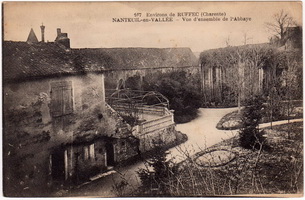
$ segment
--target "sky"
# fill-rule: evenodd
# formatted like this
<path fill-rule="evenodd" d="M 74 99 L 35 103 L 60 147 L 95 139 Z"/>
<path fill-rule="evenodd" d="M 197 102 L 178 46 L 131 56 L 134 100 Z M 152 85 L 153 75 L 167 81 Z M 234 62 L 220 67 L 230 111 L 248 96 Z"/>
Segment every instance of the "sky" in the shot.
<path fill-rule="evenodd" d="M 226 40 L 231 45 L 242 45 L 244 42 L 244 35 L 247 34 L 247 43 L 262 43 L 267 42 L 272 33 L 266 28 L 265 23 L 274 21 L 273 15 L 283 10 L 291 15 L 299 25 L 302 21 L 302 4 L 299 2 L 90 2 L 51 2 L 46 3 L 38 2 L 6 2 L 3 7 L 4 23 L 3 29 L 4 36 L 4 40 L 21 41 L 25 42 L 32 27 L 40 41 L 41 37 L 40 25 L 43 23 L 45 27 L 45 40 L 51 42 L 55 40 L 56 36 L 56 29 L 61 28 L 63 32 L 68 33 L 72 48 L 102 48 L 125 47 L 163 48 L 180 47 L 189 47 L 195 52 L 200 52 L 204 50 L 218 48 L 226 46 Z M 189 17 L 192 21 L 186 22 L 176 15 L 182 12 L 192 12 L 225 13 L 229 20 L 227 21 L 199 21 L 193 21 L 194 17 Z M 152 14 L 159 13 L 166 14 L 173 13 L 177 16 L 173 17 L 173 22 L 113 22 L 113 18 L 133 18 L 135 13 L 141 13 L 141 19 L 151 18 L 146 16 L 147 12 Z M 251 21 L 230 21 L 231 17 L 244 17 L 251 18 Z"/>

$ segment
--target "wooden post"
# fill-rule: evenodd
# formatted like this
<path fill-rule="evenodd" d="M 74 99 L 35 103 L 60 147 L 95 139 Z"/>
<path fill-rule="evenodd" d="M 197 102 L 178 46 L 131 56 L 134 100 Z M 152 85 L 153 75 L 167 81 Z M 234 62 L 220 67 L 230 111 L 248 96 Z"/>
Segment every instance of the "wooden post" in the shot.
<path fill-rule="evenodd" d="M 68 154 L 66 149 L 64 152 L 64 162 L 65 176 L 65 180 L 69 179 L 68 178 Z"/>
<path fill-rule="evenodd" d="M 49 175 L 51 182 L 53 180 L 52 175 L 52 154 L 50 154 L 49 159 Z"/>
<path fill-rule="evenodd" d="M 259 68 L 259 92 L 262 92 L 263 86 L 263 79 L 264 73 L 263 68 Z"/>
<path fill-rule="evenodd" d="M 209 72 L 209 92 L 210 90 L 209 94 L 210 98 L 209 96 L 209 100 L 211 100 L 213 95 L 213 69 L 210 67 L 208 68 Z"/>
<path fill-rule="evenodd" d="M 205 84 L 204 80 L 205 82 L 204 77 L 204 66 L 201 65 L 200 69 L 202 70 L 200 70 L 201 76 L 202 87 L 201 90 L 202 94 L 204 94 Z"/>
<path fill-rule="evenodd" d="M 219 68 L 219 90 L 220 100 L 222 104 L 222 80 L 223 82 L 222 77 L 222 68 Z"/>

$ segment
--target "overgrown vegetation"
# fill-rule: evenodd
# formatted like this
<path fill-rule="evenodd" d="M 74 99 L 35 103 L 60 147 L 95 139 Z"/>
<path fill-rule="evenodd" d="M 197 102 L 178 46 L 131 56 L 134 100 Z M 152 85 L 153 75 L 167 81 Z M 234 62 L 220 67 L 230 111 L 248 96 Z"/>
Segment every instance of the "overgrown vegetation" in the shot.
<path fill-rule="evenodd" d="M 146 160 L 146 168 L 138 170 L 138 172 L 141 182 L 139 189 L 131 195 L 138 196 L 199 196 L 235 195 L 244 194 L 275 194 L 302 193 L 303 157 L 303 123 L 286 124 L 278 126 L 274 126 L 273 129 L 265 129 L 261 130 L 258 126 L 262 119 L 264 110 L 263 100 L 261 96 L 257 96 L 252 98 L 247 102 L 247 106 L 243 109 L 241 118 L 242 126 L 238 135 L 232 138 L 219 143 L 194 155 L 189 155 L 188 152 L 182 152 L 189 158 L 181 163 L 175 163 L 167 159 L 167 153 L 161 149 L 154 153 L 150 158 Z"/>
<path fill-rule="evenodd" d="M 248 104 L 243 111 L 242 117 L 241 119 L 242 123 L 242 127 L 239 132 L 239 138 L 240 146 L 247 149 L 261 149 L 264 142 L 264 138 L 263 136 L 264 132 L 259 130 L 258 126 L 262 118 L 263 100 L 261 97 L 257 96 L 249 101 Z"/>
<path fill-rule="evenodd" d="M 147 159 L 145 163 L 146 167 L 141 169 L 137 172 L 140 178 L 142 184 L 139 189 L 142 192 L 139 192 L 141 196 L 171 196 L 170 190 L 170 186 L 174 183 L 174 176 L 178 171 L 177 166 L 166 158 L 168 153 L 161 148 L 157 148 L 151 158 Z"/>
<path fill-rule="evenodd" d="M 270 122 L 271 127 L 274 121 L 287 120 L 302 118 L 303 116 L 303 112 L 302 101 L 289 101 L 291 102 L 285 101 L 277 102 L 276 105 L 270 105 L 268 101 L 269 100 L 264 100 L 264 102 L 268 102 L 263 104 L 264 109 L 262 111 L 262 116 L 261 123 L 266 123 Z M 245 108 L 242 108 L 240 114 L 238 111 L 234 111 L 224 116 L 218 123 L 216 127 L 217 129 L 224 130 L 231 130 L 238 129 L 242 127 L 242 123 L 241 119 L 244 109 Z"/>
<path fill-rule="evenodd" d="M 201 53 L 200 58 L 201 65 L 204 73 L 204 96 L 205 106 L 219 107 L 234 106 L 241 106 L 245 104 L 245 100 L 263 92 L 264 97 L 276 106 L 276 100 L 284 100 L 288 101 L 302 98 L 302 51 L 298 49 L 282 50 L 268 44 L 258 44 L 256 45 L 248 45 L 209 50 Z"/>
<path fill-rule="evenodd" d="M 140 170 L 143 176 L 140 188 L 135 190 L 132 194 L 124 194 L 123 196 L 203 196 L 233 195 L 248 194 L 264 194 L 262 195 L 275 194 L 281 197 L 281 194 L 301 194 L 303 186 L 302 178 L 303 176 L 303 123 L 293 123 L 273 127 L 273 129 L 265 129 L 266 135 L 266 139 L 270 147 L 270 151 L 265 151 L 261 148 L 256 151 L 249 149 L 241 148 L 238 136 L 231 138 L 209 148 L 193 156 L 188 156 L 187 160 L 179 164 L 166 160 L 166 153 L 159 152 L 156 156 L 148 161 L 150 167 Z M 212 167 L 209 160 L 200 159 L 200 164 L 197 162 L 199 158 L 217 150 L 230 152 L 228 156 L 234 154 L 236 158 L 223 158 L 226 163 L 217 167 Z M 288 138 L 288 132 L 290 132 L 290 136 Z"/>
<path fill-rule="evenodd" d="M 130 77 L 126 82 L 126 88 L 137 90 L 141 89 L 147 91 L 155 91 L 159 92 L 169 99 L 170 109 L 174 110 L 175 123 L 184 123 L 192 120 L 197 117 L 198 108 L 200 107 L 202 102 L 200 86 L 200 77 L 199 73 L 191 75 L 184 71 L 173 71 L 171 72 L 163 73 L 159 72 L 152 75 L 148 75 L 143 78 L 143 84 L 141 88 L 139 76 Z"/>

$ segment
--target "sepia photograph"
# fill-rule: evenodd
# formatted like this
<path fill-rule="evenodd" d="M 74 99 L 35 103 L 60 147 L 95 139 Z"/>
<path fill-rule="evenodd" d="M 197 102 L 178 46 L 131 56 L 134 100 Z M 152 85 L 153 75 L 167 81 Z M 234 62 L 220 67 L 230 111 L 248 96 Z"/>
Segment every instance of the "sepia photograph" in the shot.
<path fill-rule="evenodd" d="M 2 2 L 2 193 L 4 197 L 232 197 L 303 197 L 303 76 L 302 1 L 219 1 L 199 2 L 173 1 L 151 2 L 144 1 L 104 2 L 10 2 Z"/>

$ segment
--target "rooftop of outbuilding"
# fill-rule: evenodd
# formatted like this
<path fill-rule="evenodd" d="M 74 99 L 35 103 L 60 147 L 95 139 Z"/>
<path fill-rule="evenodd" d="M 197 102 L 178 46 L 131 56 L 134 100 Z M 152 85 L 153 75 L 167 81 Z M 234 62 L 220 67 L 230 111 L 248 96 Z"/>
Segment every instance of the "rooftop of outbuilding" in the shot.
<path fill-rule="evenodd" d="M 43 43 L 42 42 L 31 44 L 24 42 L 3 41 L 3 76 L 4 80 L 19 80 L 63 75 L 87 73 L 90 72 L 103 72 L 107 70 L 137 69 L 150 68 L 175 68 L 182 67 L 197 66 L 197 60 L 190 48 L 93 48 L 71 49 L 66 49 L 62 48 L 53 42 Z"/>

